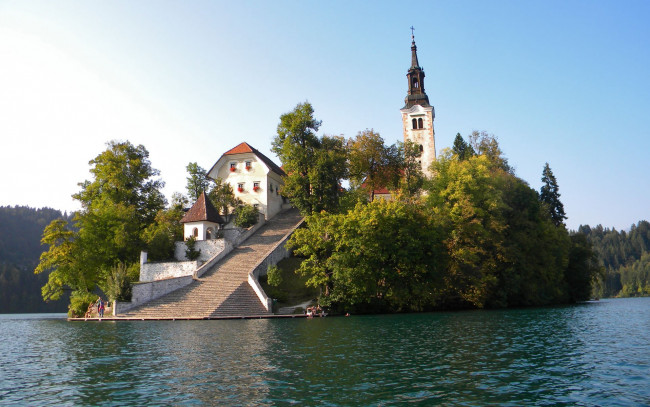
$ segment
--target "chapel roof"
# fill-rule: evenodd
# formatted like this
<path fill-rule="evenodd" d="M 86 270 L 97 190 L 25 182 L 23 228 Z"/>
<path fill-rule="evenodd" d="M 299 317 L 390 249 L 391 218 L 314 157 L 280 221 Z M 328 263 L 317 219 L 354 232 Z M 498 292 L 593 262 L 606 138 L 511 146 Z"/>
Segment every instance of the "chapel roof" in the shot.
<path fill-rule="evenodd" d="M 246 143 L 247 142 L 243 142 L 238 145 L 224 153 L 224 156 L 248 153 L 253 153 L 263 162 L 269 167 L 269 169 L 277 174 L 282 176 L 286 175 L 282 168 L 277 165 L 273 161 L 253 147 Z"/>
<path fill-rule="evenodd" d="M 223 219 L 208 198 L 205 192 L 202 192 L 198 199 L 181 220 L 181 223 L 207 221 L 221 224 L 225 223 Z"/>

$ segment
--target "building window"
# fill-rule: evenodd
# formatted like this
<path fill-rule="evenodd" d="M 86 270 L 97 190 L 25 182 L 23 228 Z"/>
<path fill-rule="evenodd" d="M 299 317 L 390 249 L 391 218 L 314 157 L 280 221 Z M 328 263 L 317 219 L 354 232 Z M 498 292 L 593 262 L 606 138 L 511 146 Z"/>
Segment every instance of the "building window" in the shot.
<path fill-rule="evenodd" d="M 236 170 L 236 164 L 235 162 L 231 162 L 230 165 L 230 172 L 235 172 Z"/>
<path fill-rule="evenodd" d="M 193 237 L 197 238 L 198 236 L 198 228 L 194 227 L 196 228 L 193 228 L 192 235 Z"/>
<path fill-rule="evenodd" d="M 412 120 L 412 127 L 413 129 L 417 129 L 417 121 L 414 117 Z"/>
<path fill-rule="evenodd" d="M 252 162 L 250 161 L 246 161 L 245 164 L 246 170 L 249 171 L 251 170 L 252 166 Z"/>
<path fill-rule="evenodd" d="M 238 192 L 242 193 L 243 191 L 244 193 L 244 183 L 238 183 L 238 189 L 237 187 Z"/>
<path fill-rule="evenodd" d="M 419 147 L 420 149 L 420 153 L 424 152 L 423 151 L 423 145 L 420 145 Z"/>
<path fill-rule="evenodd" d="M 209 240 L 214 238 L 214 234 L 213 229 L 212 227 L 208 227 L 206 231 L 206 240 Z"/>
<path fill-rule="evenodd" d="M 259 209 L 259 204 L 255 203 L 257 204 L 253 204 L 253 207 L 257 209 Z"/>
<path fill-rule="evenodd" d="M 418 118 L 418 128 L 421 129 L 423 128 L 423 122 L 422 118 Z"/>
<path fill-rule="evenodd" d="M 260 187 L 260 182 L 258 181 L 256 182 L 254 182 L 253 189 L 255 192 L 259 191 Z"/>

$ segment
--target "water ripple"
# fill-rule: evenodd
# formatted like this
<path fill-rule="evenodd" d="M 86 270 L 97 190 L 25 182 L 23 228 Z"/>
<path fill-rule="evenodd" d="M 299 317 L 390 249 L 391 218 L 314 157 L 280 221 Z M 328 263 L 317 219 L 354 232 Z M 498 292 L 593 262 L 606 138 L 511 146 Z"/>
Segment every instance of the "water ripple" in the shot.
<path fill-rule="evenodd" d="M 492 405 L 567 405 L 650 405 L 650 298 L 622 300 L 611 300 L 577 306 L 535 309 L 353 317 L 304 320 L 168 321 L 105 323 L 72 323 L 59 319 L 0 315 L 0 404 L 48 406 L 112 405 L 357 405 L 388 406 L 408 403 L 459 406 Z"/>

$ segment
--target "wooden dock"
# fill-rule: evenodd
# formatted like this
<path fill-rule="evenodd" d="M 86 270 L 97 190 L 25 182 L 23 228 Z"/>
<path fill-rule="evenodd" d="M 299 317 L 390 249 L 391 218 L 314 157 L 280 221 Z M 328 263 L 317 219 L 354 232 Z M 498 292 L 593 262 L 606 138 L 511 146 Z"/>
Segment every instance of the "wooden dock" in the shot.
<path fill-rule="evenodd" d="M 171 321 L 194 320 L 230 320 L 253 319 L 275 319 L 298 318 L 307 318 L 307 314 L 300 314 L 280 315 L 271 314 L 267 315 L 235 316 L 196 317 L 149 317 L 151 316 L 143 317 L 115 317 L 113 316 L 101 318 L 95 317 L 83 318 L 85 317 L 77 318 L 67 318 L 68 321 L 83 322 L 100 322 L 105 321 L 109 322 L 120 321 Z"/>

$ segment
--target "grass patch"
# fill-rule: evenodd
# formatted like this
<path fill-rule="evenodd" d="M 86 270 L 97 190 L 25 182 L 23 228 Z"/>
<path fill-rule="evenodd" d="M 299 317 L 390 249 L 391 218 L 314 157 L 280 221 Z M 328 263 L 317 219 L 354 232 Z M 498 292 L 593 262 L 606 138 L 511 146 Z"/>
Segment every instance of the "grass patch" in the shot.
<path fill-rule="evenodd" d="M 277 265 L 280 271 L 282 281 L 280 285 L 276 287 L 268 284 L 266 275 L 260 276 L 259 280 L 260 284 L 268 296 L 277 300 L 279 306 L 287 306 L 294 305 L 317 298 L 320 293 L 318 288 L 307 287 L 305 284 L 308 279 L 307 277 L 296 274 L 296 271 L 300 265 L 303 259 L 295 257 L 291 257 L 286 259 L 281 260 Z"/>

